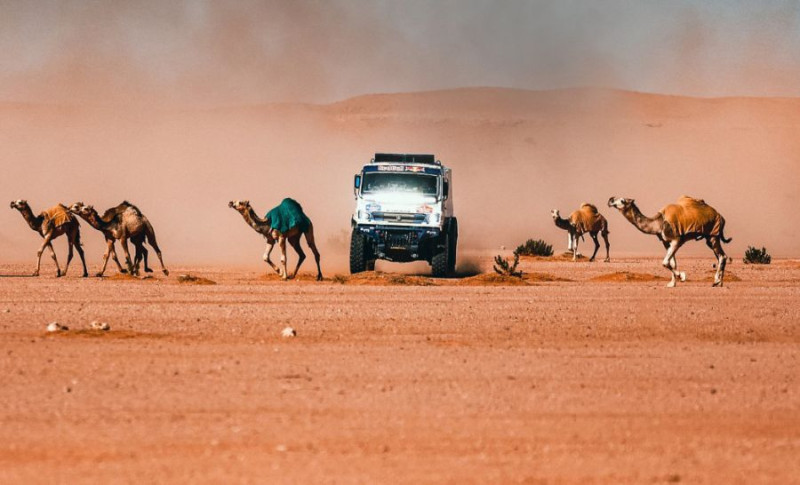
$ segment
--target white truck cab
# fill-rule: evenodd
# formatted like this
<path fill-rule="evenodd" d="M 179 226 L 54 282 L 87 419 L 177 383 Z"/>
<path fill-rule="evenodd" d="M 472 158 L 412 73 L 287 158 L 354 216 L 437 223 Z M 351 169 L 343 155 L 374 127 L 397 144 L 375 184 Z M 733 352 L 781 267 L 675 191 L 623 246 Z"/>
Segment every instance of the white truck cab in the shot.
<path fill-rule="evenodd" d="M 354 191 L 356 204 L 351 223 L 353 229 L 351 238 L 350 261 L 351 273 L 372 270 L 377 259 L 400 262 L 424 260 L 431 264 L 433 276 L 445 276 L 455 271 L 458 231 L 457 220 L 454 215 L 452 177 L 451 170 L 440 163 L 433 155 L 421 154 L 398 154 L 376 153 L 374 158 L 354 177 Z"/>

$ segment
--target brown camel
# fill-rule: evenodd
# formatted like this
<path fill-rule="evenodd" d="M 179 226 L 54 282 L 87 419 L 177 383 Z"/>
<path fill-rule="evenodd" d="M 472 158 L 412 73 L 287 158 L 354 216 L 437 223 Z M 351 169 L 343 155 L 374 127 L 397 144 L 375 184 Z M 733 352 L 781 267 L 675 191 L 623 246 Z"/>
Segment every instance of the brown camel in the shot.
<path fill-rule="evenodd" d="M 644 233 L 656 235 L 667 251 L 662 264 L 671 272 L 671 280 L 667 286 L 674 287 L 679 277 L 684 282 L 686 278 L 685 272 L 678 272 L 675 254 L 686 241 L 705 239 L 708 246 L 714 253 L 717 259 L 717 269 L 714 280 L 713 286 L 722 286 L 727 258 L 721 243 L 728 243 L 732 240 L 724 237 L 725 220 L 717 211 L 700 199 L 682 196 L 677 202 L 666 206 L 652 218 L 645 217 L 636 205 L 633 199 L 611 197 L 608 202 L 609 207 L 615 207 L 635 226 Z"/>
<path fill-rule="evenodd" d="M 31 228 L 42 236 L 44 240 L 37 254 L 37 266 L 33 276 L 39 276 L 42 254 L 45 248 L 49 248 L 57 268 L 57 277 L 66 275 L 73 256 L 73 247 L 77 250 L 83 265 L 83 277 L 88 276 L 84 254 L 80 239 L 80 226 L 78 222 L 64 205 L 60 204 L 40 213 L 38 216 L 34 216 L 33 212 L 25 199 L 11 202 L 10 207 L 18 210 Z M 68 237 L 68 255 L 66 265 L 63 273 L 61 272 L 54 249 L 52 245 L 52 240 L 64 234 Z"/>
<path fill-rule="evenodd" d="M 610 262 L 609 252 L 610 246 L 608 238 L 608 223 L 604 216 L 602 216 L 594 205 L 587 203 L 583 203 L 579 209 L 571 213 L 568 219 L 561 218 L 558 210 L 554 208 L 551 212 L 555 225 L 560 228 L 568 231 L 568 250 L 573 253 L 573 261 L 576 261 L 578 256 L 578 238 L 582 238 L 584 233 L 589 233 L 595 244 L 595 249 L 589 261 L 593 262 L 600 246 L 597 236 L 599 232 L 604 239 L 606 250 L 606 257 L 603 262 Z"/>
<path fill-rule="evenodd" d="M 125 273 L 117 257 L 114 245 L 115 240 L 120 240 L 126 260 L 127 271 L 134 275 L 139 275 L 139 264 L 143 259 L 145 272 L 152 272 L 148 265 L 148 252 L 144 245 L 146 240 L 155 251 L 159 259 L 164 275 L 169 275 L 169 271 L 164 266 L 162 255 L 157 243 L 153 227 L 147 218 L 138 208 L 126 201 L 117 206 L 109 209 L 101 217 L 92 205 L 85 205 L 81 202 L 77 202 L 69 208 L 71 212 L 80 216 L 96 229 L 102 232 L 106 240 L 107 248 L 104 255 L 102 268 L 97 277 L 104 275 L 109 256 L 113 257 L 121 273 Z M 136 249 L 135 259 L 132 263 L 127 243 L 129 238 Z"/>
<path fill-rule="evenodd" d="M 296 225 L 283 232 L 276 228 L 270 217 L 260 218 L 253 209 L 248 200 L 237 201 L 229 201 L 228 206 L 241 214 L 247 224 L 264 237 L 267 243 L 263 259 L 268 264 L 285 280 L 289 279 L 287 269 L 286 244 L 287 240 L 298 255 L 297 265 L 291 278 L 295 277 L 306 256 L 300 244 L 300 238 L 304 234 L 308 245 L 315 257 L 318 271 L 317 280 L 323 280 L 320 264 L 320 254 L 315 244 L 313 225 L 309 219 L 303 215 L 307 224 Z M 270 256 L 276 242 L 280 245 L 281 253 L 281 268 L 271 261 Z M 288 201 L 297 204 L 290 199 L 285 199 L 282 204 Z M 301 209 L 298 203 L 296 208 Z M 269 214 L 273 214 L 274 209 Z"/>

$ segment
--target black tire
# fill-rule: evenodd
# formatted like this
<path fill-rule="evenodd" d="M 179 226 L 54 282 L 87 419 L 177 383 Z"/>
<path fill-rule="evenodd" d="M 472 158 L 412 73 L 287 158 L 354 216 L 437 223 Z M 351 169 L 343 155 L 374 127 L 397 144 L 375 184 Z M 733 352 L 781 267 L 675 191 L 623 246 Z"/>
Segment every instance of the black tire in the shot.
<path fill-rule="evenodd" d="M 450 239 L 449 234 L 445 234 L 444 248 L 438 249 L 436 253 L 433 256 L 431 261 L 432 271 L 432 277 L 446 277 L 448 273 L 450 246 Z"/>
<path fill-rule="evenodd" d="M 356 229 L 354 229 L 351 236 L 350 255 L 350 273 L 354 274 L 366 271 L 367 269 L 367 244 L 366 237 L 361 232 Z"/>
<path fill-rule="evenodd" d="M 366 266 L 366 270 L 369 271 L 373 271 L 375 270 L 375 266 L 376 260 L 372 259 L 371 259 L 367 261 Z"/>
<path fill-rule="evenodd" d="M 457 251 L 458 229 L 457 219 L 453 218 L 450 226 L 448 246 L 448 272 L 451 274 L 455 274 L 457 259 Z"/>

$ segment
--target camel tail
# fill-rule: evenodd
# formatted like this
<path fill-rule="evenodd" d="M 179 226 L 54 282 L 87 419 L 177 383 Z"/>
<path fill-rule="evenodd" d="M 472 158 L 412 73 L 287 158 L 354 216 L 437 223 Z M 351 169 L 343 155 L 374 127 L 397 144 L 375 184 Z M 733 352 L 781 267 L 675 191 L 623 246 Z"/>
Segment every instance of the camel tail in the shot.
<path fill-rule="evenodd" d="M 723 218 L 722 223 L 720 229 L 720 240 L 724 243 L 729 244 L 732 240 L 732 238 L 725 238 L 724 233 L 725 223 Z"/>

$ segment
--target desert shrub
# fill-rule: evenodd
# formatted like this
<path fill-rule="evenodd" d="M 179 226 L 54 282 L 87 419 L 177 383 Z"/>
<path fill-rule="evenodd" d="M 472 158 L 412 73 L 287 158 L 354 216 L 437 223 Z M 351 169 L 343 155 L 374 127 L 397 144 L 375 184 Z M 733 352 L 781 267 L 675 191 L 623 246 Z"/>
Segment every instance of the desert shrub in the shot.
<path fill-rule="evenodd" d="M 766 248 L 762 247 L 761 249 L 756 248 L 752 246 L 748 246 L 743 260 L 745 264 L 771 264 L 771 257 L 767 252 Z"/>
<path fill-rule="evenodd" d="M 514 252 L 515 256 L 543 256 L 548 257 L 553 255 L 553 249 L 551 245 L 540 239 L 536 240 L 528 239 L 525 243 L 517 247 Z"/>
<path fill-rule="evenodd" d="M 515 251 L 513 263 L 510 263 L 506 258 L 502 258 L 500 255 L 494 256 L 495 264 L 493 267 L 495 272 L 500 275 L 507 276 L 522 278 L 522 271 L 515 271 L 519 263 L 519 256 Z"/>

